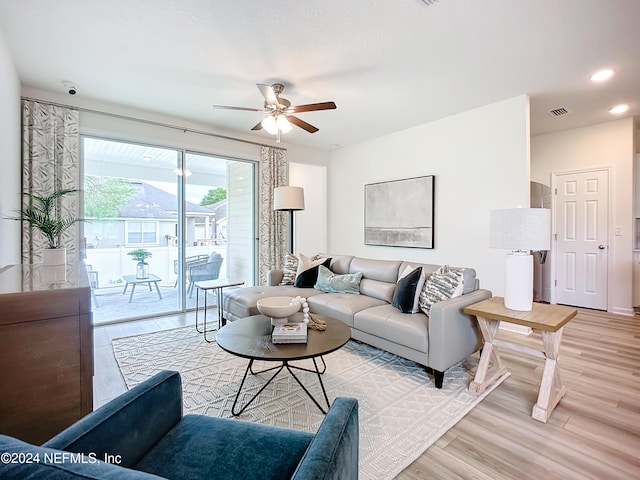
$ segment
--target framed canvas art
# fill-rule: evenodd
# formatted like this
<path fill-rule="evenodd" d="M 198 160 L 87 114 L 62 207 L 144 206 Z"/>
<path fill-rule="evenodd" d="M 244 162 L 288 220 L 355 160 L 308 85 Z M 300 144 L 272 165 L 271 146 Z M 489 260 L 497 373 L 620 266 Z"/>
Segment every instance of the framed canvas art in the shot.
<path fill-rule="evenodd" d="M 434 248 L 434 176 L 424 176 L 412 178 L 369 184 L 365 185 L 365 244 L 401 247 L 428 248 Z"/>

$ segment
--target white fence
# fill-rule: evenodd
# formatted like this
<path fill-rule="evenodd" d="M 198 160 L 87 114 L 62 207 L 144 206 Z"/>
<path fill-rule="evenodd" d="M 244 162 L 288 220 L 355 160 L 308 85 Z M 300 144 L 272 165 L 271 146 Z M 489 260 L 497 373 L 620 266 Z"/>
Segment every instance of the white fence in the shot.
<path fill-rule="evenodd" d="M 137 261 L 127 254 L 135 248 L 120 247 L 118 248 L 90 249 L 86 250 L 86 264 L 91 266 L 92 270 L 97 271 L 99 276 L 99 288 L 103 288 L 118 285 L 123 283 L 122 275 L 135 274 Z M 178 248 L 174 246 L 145 247 L 153 255 L 145 261 L 149 264 L 149 273 L 159 276 L 162 284 L 174 284 L 177 276 L 174 270 L 174 263 L 178 258 Z M 186 247 L 186 257 L 203 254 L 208 255 L 214 251 L 222 254 L 223 262 L 220 272 L 220 277 L 226 277 L 226 246 L 203 245 L 205 246 L 192 246 Z"/>

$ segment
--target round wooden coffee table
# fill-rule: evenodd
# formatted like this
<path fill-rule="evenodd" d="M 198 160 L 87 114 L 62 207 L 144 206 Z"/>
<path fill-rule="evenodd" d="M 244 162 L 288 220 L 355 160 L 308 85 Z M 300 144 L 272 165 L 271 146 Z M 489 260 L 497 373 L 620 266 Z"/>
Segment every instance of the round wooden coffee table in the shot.
<path fill-rule="evenodd" d="M 236 320 L 228 323 L 217 332 L 216 341 L 222 349 L 234 355 L 249 359 L 249 363 L 245 372 L 232 407 L 232 414 L 236 416 L 242 413 L 274 379 L 285 367 L 292 376 L 321 411 L 326 414 L 330 405 L 321 375 L 326 371 L 326 364 L 322 356 L 339 349 L 350 340 L 350 328 L 340 321 L 326 316 L 315 315 L 326 322 L 328 328 L 324 331 L 308 329 L 307 344 L 274 344 L 271 340 L 272 328 L 270 318 L 262 315 L 258 315 Z M 260 389 L 240 410 L 236 411 L 236 406 L 246 379 L 249 372 L 254 375 L 275 370 L 275 372 Z M 326 409 L 318 402 L 295 374 L 294 369 L 316 373 L 327 405 Z M 256 372 L 251 369 L 255 360 L 280 362 L 280 365 Z M 304 359 L 313 359 L 314 370 L 293 365 L 289 362 Z M 302 314 L 299 313 L 290 318 L 290 321 L 302 321 Z M 322 372 L 318 367 L 317 357 L 323 362 Z"/>

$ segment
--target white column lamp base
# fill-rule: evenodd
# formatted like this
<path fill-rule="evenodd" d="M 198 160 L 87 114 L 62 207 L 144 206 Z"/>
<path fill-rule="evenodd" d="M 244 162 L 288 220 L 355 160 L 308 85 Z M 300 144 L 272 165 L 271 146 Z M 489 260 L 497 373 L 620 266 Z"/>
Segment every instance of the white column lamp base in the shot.
<path fill-rule="evenodd" d="M 533 302 L 533 256 L 526 252 L 513 252 L 506 255 L 506 280 L 504 300 L 505 307 L 512 310 L 525 311 L 531 311 Z"/>

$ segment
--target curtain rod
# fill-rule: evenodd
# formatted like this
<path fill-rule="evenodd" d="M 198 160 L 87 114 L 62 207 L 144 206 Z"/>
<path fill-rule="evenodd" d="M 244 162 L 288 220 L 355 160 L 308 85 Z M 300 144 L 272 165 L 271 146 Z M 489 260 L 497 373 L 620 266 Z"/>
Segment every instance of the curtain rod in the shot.
<path fill-rule="evenodd" d="M 286 151 L 286 148 L 274 146 L 233 137 L 195 129 L 145 119 L 107 112 L 65 104 L 23 96 L 21 96 L 21 99 L 64 108 L 69 108 L 84 112 L 97 114 L 127 120 L 135 121 L 157 126 L 179 130 L 186 132 L 209 136 L 259 146 L 269 147 Z"/>

